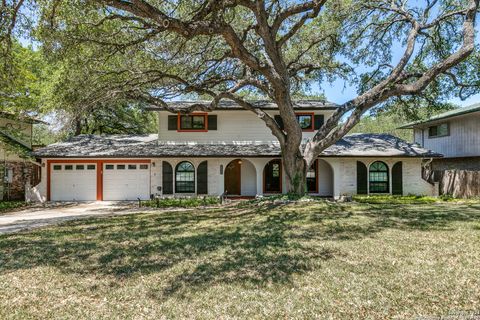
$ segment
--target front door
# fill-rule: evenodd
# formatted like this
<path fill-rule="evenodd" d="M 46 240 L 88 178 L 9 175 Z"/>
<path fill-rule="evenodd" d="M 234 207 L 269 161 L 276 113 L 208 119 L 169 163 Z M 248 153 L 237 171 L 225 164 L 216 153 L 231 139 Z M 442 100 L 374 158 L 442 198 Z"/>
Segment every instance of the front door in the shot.
<path fill-rule="evenodd" d="M 233 160 L 226 166 L 225 170 L 225 174 L 224 189 L 227 195 L 241 195 L 241 160 Z"/>

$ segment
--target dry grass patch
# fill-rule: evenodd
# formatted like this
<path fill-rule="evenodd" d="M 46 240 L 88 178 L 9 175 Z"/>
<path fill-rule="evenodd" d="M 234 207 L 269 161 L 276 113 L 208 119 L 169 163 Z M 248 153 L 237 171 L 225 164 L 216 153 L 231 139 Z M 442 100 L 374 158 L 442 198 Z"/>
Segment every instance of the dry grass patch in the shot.
<path fill-rule="evenodd" d="M 473 203 L 463 204 L 336 204 L 320 201 L 288 204 L 255 203 L 222 209 L 142 214 L 75 221 L 36 231 L 0 236 L 0 318 L 66 318 L 151 319 L 169 318 L 209 319 L 216 318 L 316 318 L 359 319 L 410 318 L 422 315 L 445 315 L 452 312 L 480 310 L 480 204 Z"/>

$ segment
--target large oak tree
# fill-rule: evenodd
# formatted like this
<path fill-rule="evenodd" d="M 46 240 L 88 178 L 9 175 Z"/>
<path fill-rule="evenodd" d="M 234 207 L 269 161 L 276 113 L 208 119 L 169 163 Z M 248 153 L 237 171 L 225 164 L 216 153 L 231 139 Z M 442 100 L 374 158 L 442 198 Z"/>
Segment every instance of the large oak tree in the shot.
<path fill-rule="evenodd" d="M 475 50 L 475 22 L 479 8 L 479 0 L 432 0 L 418 1 L 396 0 L 321 0 L 305 1 L 283 0 L 148 0 L 104 0 L 80 1 L 40 0 L 42 11 L 39 35 L 47 50 L 60 56 L 77 57 L 97 76 L 92 82 L 97 89 L 90 92 L 89 97 L 97 100 L 114 98 L 140 100 L 176 112 L 180 111 L 165 102 L 178 95 L 209 97 L 209 104 L 196 103 L 181 111 L 214 110 L 222 99 L 232 100 L 261 118 L 280 143 L 288 191 L 299 194 L 304 194 L 306 170 L 320 153 L 350 131 L 367 111 L 385 103 L 421 96 L 427 92 L 446 92 L 466 97 L 478 91 L 478 56 Z M 295 116 L 293 97 L 313 84 L 336 77 L 345 77 L 355 83 L 359 90 L 357 97 L 341 105 L 311 139 L 305 142 Z M 246 92 L 262 95 L 276 103 L 284 125 L 281 129 L 271 114 L 262 110 L 261 104 L 248 100 Z M 355 74 L 351 71 L 359 69 L 363 72 Z"/>

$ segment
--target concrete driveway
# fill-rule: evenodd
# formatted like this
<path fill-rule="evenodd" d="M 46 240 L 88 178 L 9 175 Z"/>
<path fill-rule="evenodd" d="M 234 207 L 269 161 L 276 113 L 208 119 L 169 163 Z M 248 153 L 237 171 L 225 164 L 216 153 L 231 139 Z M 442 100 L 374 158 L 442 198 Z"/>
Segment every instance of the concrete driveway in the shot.
<path fill-rule="evenodd" d="M 0 234 L 12 233 L 20 231 L 54 224 L 69 220 L 96 216 L 115 215 L 133 213 L 138 211 L 135 202 L 84 202 L 82 203 L 52 203 L 41 206 L 35 207 L 0 215 Z"/>

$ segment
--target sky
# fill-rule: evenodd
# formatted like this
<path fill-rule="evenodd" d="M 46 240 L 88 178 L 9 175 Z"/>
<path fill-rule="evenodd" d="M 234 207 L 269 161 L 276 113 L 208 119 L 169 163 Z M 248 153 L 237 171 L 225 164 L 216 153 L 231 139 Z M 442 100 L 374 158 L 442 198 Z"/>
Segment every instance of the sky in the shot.
<path fill-rule="evenodd" d="M 354 98 L 358 95 L 357 89 L 343 80 L 339 79 L 331 83 L 324 81 L 313 86 L 311 90 L 315 93 L 323 93 L 326 97 L 327 100 L 338 104 L 344 103 Z M 468 106 L 476 103 L 480 103 L 480 94 L 476 94 L 463 101 L 459 98 L 453 98 L 448 101 L 449 102 L 462 107 Z M 392 65 L 395 65 L 400 59 L 405 49 L 400 43 L 394 43 L 392 50 Z M 354 71 L 358 74 L 373 70 L 372 69 L 368 69 L 362 66 L 354 66 Z M 476 29 L 477 33 L 476 38 L 477 49 L 480 47 L 480 24 L 477 24 Z M 340 62 L 349 62 L 342 59 L 342 58 L 339 58 Z"/>

